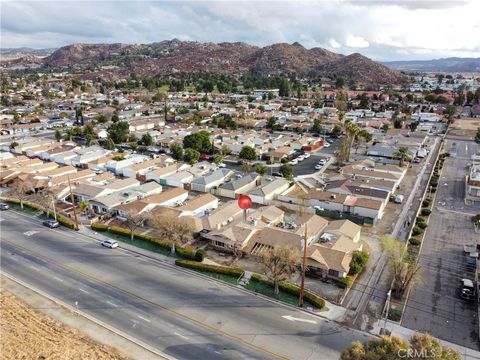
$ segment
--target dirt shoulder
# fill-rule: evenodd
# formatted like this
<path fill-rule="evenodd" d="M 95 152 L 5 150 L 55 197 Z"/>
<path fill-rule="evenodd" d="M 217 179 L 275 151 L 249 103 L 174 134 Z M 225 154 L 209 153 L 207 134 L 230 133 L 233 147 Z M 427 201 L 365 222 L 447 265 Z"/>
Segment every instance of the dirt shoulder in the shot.
<path fill-rule="evenodd" d="M 2 275 L 0 291 L 0 351 L 2 359 L 75 359 L 116 360 L 139 359 L 160 359 L 144 349 L 81 316 L 75 314 L 29 289 L 7 278 Z M 116 349 L 122 349 L 123 354 Z"/>

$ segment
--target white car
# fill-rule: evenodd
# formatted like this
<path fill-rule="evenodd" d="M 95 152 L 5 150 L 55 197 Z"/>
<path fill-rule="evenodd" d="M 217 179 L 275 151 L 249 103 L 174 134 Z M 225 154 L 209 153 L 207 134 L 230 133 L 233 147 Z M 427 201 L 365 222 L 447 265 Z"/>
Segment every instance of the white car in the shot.
<path fill-rule="evenodd" d="M 217 166 L 220 168 L 226 168 L 226 164 L 224 163 L 219 163 Z"/>
<path fill-rule="evenodd" d="M 101 243 L 102 246 L 113 249 L 118 247 L 119 246 L 118 242 L 117 242 L 113 240 L 106 240 Z"/>
<path fill-rule="evenodd" d="M 306 153 L 303 155 L 305 159 L 308 159 L 311 155 L 308 153 Z"/>
<path fill-rule="evenodd" d="M 290 165 L 294 165 L 298 164 L 298 163 L 297 159 L 294 159 L 289 162 Z"/>
<path fill-rule="evenodd" d="M 303 161 L 303 160 L 306 158 L 302 155 L 299 156 L 295 159 L 299 162 Z"/>
<path fill-rule="evenodd" d="M 325 159 L 321 159 L 320 161 L 319 159 L 318 165 L 321 165 L 322 166 L 326 164 L 326 160 Z"/>
<path fill-rule="evenodd" d="M 321 170 L 323 166 L 319 164 L 318 164 L 316 165 L 315 166 L 316 171 L 317 170 Z"/>
<path fill-rule="evenodd" d="M 331 146 L 330 145 L 328 142 L 325 142 L 323 146 L 323 147 L 327 148 Z"/>

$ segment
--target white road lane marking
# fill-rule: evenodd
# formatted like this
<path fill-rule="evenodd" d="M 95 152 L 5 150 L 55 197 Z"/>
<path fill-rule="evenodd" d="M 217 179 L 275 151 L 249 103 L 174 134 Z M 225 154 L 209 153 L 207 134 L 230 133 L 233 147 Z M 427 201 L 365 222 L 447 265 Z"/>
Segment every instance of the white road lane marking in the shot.
<path fill-rule="evenodd" d="M 39 269 L 39 268 L 32 265 L 29 265 L 30 268 L 38 272 L 42 271 Z"/>
<path fill-rule="evenodd" d="M 80 291 L 84 293 L 89 294 L 89 292 L 81 288 L 79 288 L 79 292 Z"/>
<path fill-rule="evenodd" d="M 109 301 L 106 301 L 107 303 L 114 307 L 118 307 L 119 306 L 114 303 Z"/>
<path fill-rule="evenodd" d="M 140 315 L 137 315 L 137 317 L 149 323 L 152 322 L 150 320 L 145 318 Z"/>
<path fill-rule="evenodd" d="M 38 233 L 38 231 L 32 230 L 30 231 L 24 232 L 23 234 L 27 236 L 31 236 L 37 233 Z"/>
<path fill-rule="evenodd" d="M 185 336 L 177 332 L 174 332 L 174 334 L 186 340 L 188 340 L 188 337 Z"/>
<path fill-rule="evenodd" d="M 313 320 L 298 318 L 294 317 L 290 315 L 286 315 L 281 317 L 284 318 L 288 320 L 293 322 L 294 321 L 304 322 L 308 323 L 317 324 L 317 322 Z"/>
<path fill-rule="evenodd" d="M 60 282 L 64 282 L 63 281 L 62 279 L 55 276 L 53 278 Z"/>

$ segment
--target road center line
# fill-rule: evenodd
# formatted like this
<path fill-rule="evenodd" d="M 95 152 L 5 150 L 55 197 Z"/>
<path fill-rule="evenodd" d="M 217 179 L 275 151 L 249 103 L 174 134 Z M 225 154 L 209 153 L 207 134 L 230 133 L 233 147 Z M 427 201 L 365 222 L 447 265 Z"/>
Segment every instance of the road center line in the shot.
<path fill-rule="evenodd" d="M 80 291 L 84 293 L 89 294 L 89 292 L 81 288 L 79 288 L 79 292 Z"/>
<path fill-rule="evenodd" d="M 53 278 L 60 282 L 64 282 L 63 281 L 62 279 L 57 277 L 58 276 L 54 276 Z"/>
<path fill-rule="evenodd" d="M 137 317 L 149 323 L 152 322 L 150 320 L 145 318 L 140 315 L 137 315 Z"/>

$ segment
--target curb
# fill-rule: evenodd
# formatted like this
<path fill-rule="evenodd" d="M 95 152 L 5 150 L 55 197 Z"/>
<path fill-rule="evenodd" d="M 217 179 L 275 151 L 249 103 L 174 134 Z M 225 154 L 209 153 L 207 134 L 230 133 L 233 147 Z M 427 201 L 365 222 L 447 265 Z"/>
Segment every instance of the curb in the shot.
<path fill-rule="evenodd" d="M 58 304 L 67 309 L 73 313 L 77 314 L 114 333 L 150 352 L 164 359 L 169 360 L 176 360 L 176 358 L 170 356 L 133 337 L 111 326 L 80 310 L 60 300 L 55 297 L 44 292 L 38 289 L 31 285 L 26 283 L 3 271 L 0 274 L 6 277 L 12 281 L 17 283 L 22 286 L 29 289 L 46 298 Z"/>

